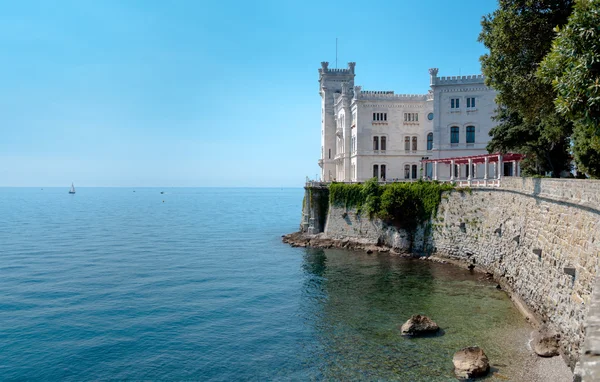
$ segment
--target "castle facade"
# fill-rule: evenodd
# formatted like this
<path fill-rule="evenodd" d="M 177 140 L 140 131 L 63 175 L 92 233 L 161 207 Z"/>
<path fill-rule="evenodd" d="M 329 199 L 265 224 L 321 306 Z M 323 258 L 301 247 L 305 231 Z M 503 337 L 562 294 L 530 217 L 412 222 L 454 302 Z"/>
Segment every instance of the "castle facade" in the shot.
<path fill-rule="evenodd" d="M 483 75 L 438 77 L 438 68 L 429 69 L 430 79 L 430 91 L 426 94 L 396 94 L 392 91 L 368 91 L 354 85 L 355 63 L 350 62 L 346 69 L 329 69 L 327 62 L 322 62 L 319 71 L 321 103 L 321 158 L 318 163 L 321 168 L 321 181 L 331 181 L 360 182 L 375 177 L 382 181 L 409 180 L 424 177 L 433 178 L 433 170 L 431 162 L 421 166 L 421 160 L 480 155 L 487 154 L 486 146 L 490 138 L 489 131 L 495 124 L 492 118 L 495 108 L 495 91 L 485 85 Z M 436 179 L 451 178 L 450 165 L 440 165 L 436 170 Z M 474 164 L 474 168 L 456 166 L 454 170 L 458 178 L 461 172 L 478 172 Z"/>

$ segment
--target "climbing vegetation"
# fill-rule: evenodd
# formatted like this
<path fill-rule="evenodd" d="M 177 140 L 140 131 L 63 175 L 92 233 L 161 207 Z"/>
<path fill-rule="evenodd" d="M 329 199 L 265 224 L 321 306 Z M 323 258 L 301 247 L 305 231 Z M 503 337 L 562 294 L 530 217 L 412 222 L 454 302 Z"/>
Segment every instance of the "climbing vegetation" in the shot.
<path fill-rule="evenodd" d="M 409 183 L 396 183 L 380 185 L 373 179 L 361 184 L 352 184 L 332 183 L 329 189 L 330 204 L 347 208 L 356 208 L 358 212 L 366 212 L 370 218 L 377 217 L 390 224 L 407 229 L 414 229 L 419 224 L 424 222 L 437 213 L 437 209 L 441 201 L 442 192 L 454 189 L 453 185 L 445 183 L 420 181 Z"/>

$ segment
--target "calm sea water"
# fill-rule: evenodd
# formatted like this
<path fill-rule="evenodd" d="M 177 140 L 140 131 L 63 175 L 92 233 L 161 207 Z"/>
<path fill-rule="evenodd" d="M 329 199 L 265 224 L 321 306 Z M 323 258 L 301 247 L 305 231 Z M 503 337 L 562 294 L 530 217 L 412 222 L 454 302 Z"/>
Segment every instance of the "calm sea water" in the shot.
<path fill-rule="evenodd" d="M 281 243 L 281 235 L 298 229 L 303 189 L 184 189 L 79 188 L 76 195 L 67 195 L 67 189 L 4 189 L 0 189 L 0 380 L 97 380 L 122 379 L 169 380 L 302 380 L 306 379 L 452 380 L 452 354 L 460 348 L 476 344 L 484 347 L 498 372 L 509 375 L 519 364 L 529 328 L 503 292 L 464 269 L 417 260 L 411 261 L 384 255 L 292 248 Z M 414 313 L 429 314 L 446 332 L 440 337 L 410 339 L 399 336 L 399 326 Z"/>

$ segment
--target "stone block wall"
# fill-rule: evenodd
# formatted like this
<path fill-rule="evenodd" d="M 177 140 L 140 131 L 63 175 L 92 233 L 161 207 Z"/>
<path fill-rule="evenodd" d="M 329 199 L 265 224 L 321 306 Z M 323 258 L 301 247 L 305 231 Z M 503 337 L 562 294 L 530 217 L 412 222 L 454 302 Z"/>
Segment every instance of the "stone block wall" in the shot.
<path fill-rule="evenodd" d="M 531 310 L 561 332 L 563 351 L 569 356 L 571 367 L 576 362 L 584 336 L 584 321 L 589 307 L 600 254 L 600 182 L 578 180 L 505 178 L 500 189 L 475 189 L 470 192 L 450 192 L 443 195 L 438 215 L 433 222 L 431 240 L 436 254 L 469 262 L 496 274 Z"/>
<path fill-rule="evenodd" d="M 582 353 L 600 354 L 600 313 L 593 317 L 587 316 L 599 267 L 600 249 L 600 181 L 565 179 L 507 178 L 502 179 L 501 188 L 484 188 L 467 191 L 452 191 L 444 194 L 436 217 L 412 234 L 398 228 L 388 226 L 379 220 L 357 215 L 355 210 L 329 206 L 326 223 L 318 232 L 324 231 L 326 237 L 387 246 L 399 252 L 411 252 L 415 254 L 430 254 L 467 262 L 480 269 L 494 273 L 499 280 L 539 318 L 561 333 L 563 351 L 569 358 L 570 366 L 574 366 Z M 589 349 L 581 351 L 585 334 L 586 316 L 589 329 L 594 330 L 596 341 L 587 341 Z M 322 220 L 323 214 L 313 197 L 309 213 Z M 600 307 L 600 291 L 596 291 L 596 304 Z"/>

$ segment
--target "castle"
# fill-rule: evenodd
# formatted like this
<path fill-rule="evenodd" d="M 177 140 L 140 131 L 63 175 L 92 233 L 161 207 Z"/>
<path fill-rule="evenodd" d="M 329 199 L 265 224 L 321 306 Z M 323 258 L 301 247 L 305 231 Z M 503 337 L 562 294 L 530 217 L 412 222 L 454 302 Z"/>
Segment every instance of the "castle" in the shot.
<path fill-rule="evenodd" d="M 487 154 L 486 147 L 489 140 L 489 131 L 494 125 L 492 118 L 496 107 L 494 90 L 486 86 L 482 75 L 438 77 L 438 68 L 429 69 L 431 90 L 426 94 L 396 94 L 392 91 L 367 91 L 358 86 L 354 86 L 355 63 L 351 61 L 346 69 L 330 69 L 327 62 L 322 62 L 319 72 L 321 102 L 321 158 L 318 163 L 321 168 L 321 181 L 361 182 L 374 177 L 382 181 L 414 179 L 425 177 L 438 179 L 477 175 L 477 165 L 454 166 L 455 174 L 451 174 L 451 164 L 442 164 L 434 169 L 431 163 L 420 164 L 423 159 L 433 159 L 470 156 Z"/>

